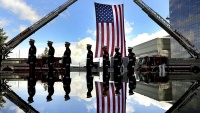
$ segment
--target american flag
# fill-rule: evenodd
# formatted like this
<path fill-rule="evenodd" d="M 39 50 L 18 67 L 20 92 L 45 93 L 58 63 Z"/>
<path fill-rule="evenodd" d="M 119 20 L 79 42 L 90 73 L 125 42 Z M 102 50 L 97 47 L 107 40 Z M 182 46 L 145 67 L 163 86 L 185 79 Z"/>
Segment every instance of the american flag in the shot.
<path fill-rule="evenodd" d="M 96 50 L 95 57 L 102 57 L 102 46 L 106 45 L 108 49 L 109 55 L 112 56 L 114 55 L 114 47 L 117 46 L 120 48 L 120 51 L 122 55 L 122 57 L 126 56 L 126 46 L 125 39 L 124 20 L 124 6 L 123 4 L 117 5 L 110 5 L 95 3 L 96 19 Z"/>
<path fill-rule="evenodd" d="M 126 113 L 126 84 L 128 83 L 124 82 L 122 83 L 123 85 L 122 89 L 120 89 L 120 94 L 119 96 L 115 95 L 115 92 L 114 83 L 109 83 L 109 89 L 107 95 L 108 96 L 102 96 L 103 88 L 103 82 L 97 82 L 96 80 L 95 85 L 96 89 L 97 107 L 97 113 Z"/>

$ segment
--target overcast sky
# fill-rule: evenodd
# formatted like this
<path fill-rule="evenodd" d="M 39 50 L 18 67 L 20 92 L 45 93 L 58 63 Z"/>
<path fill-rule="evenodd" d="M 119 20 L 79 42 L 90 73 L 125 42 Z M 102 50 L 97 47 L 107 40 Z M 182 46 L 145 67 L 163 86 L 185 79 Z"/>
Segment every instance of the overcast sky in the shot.
<path fill-rule="evenodd" d="M 53 46 L 55 47 L 55 56 L 60 57 L 62 56 L 65 49 L 64 44 L 65 40 L 71 42 L 72 58 L 72 64 L 76 65 L 80 62 L 84 66 L 87 51 L 86 50 L 86 44 L 89 43 L 93 45 L 92 49 L 95 54 L 96 40 L 96 31 L 94 2 L 102 3 L 107 4 L 124 4 L 125 33 L 127 45 L 127 47 L 137 45 L 143 42 L 159 37 L 165 36 L 168 34 L 163 30 L 142 11 L 141 8 L 134 3 L 133 0 L 78 0 L 56 18 L 29 37 L 25 40 L 18 46 L 14 49 L 12 54 L 10 54 L 10 57 L 17 57 L 26 58 L 28 53 L 29 45 L 28 41 L 31 38 L 35 39 L 35 44 L 37 48 L 37 54 L 41 54 L 47 46 L 47 41 L 50 40 L 54 42 Z M 2 27 L 9 37 L 7 41 L 11 39 L 25 29 L 33 24 L 41 18 L 47 14 L 52 11 L 65 2 L 65 0 L 16 0 L 0 0 L 0 27 Z M 169 0 L 144 0 L 144 2 L 157 12 L 165 19 L 169 14 Z M 99 60 L 98 58 L 94 60 Z"/>

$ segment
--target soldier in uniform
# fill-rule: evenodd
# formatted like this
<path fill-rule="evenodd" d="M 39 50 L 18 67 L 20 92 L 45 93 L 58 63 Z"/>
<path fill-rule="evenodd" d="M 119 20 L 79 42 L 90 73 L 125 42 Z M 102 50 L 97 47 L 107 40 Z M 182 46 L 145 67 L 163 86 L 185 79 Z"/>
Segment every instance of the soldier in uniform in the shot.
<path fill-rule="evenodd" d="M 64 53 L 63 60 L 63 64 L 65 67 L 65 77 L 66 75 L 69 79 L 70 77 L 70 70 L 71 56 L 71 52 L 70 47 L 69 49 L 70 43 L 69 42 L 65 42 L 65 45 L 66 49 Z"/>
<path fill-rule="evenodd" d="M 135 55 L 132 51 L 133 48 L 132 47 L 128 47 L 128 53 L 129 51 L 128 58 L 128 63 L 127 68 L 128 72 L 127 75 L 129 79 L 129 95 L 133 95 L 134 94 L 133 91 L 136 87 L 136 79 L 134 75 L 134 70 L 135 62 L 136 60 Z"/>
<path fill-rule="evenodd" d="M 121 53 L 119 51 L 120 48 L 116 46 L 115 48 L 114 63 L 114 78 L 115 88 L 116 88 L 115 92 L 118 96 L 120 93 L 119 91 L 122 87 L 122 79 L 120 71 L 120 68 L 122 64 L 121 61 Z"/>
<path fill-rule="evenodd" d="M 93 89 L 93 78 L 92 74 L 93 60 L 93 52 L 91 50 L 92 45 L 88 44 L 87 45 L 87 51 L 88 49 L 87 57 L 86 66 L 87 70 L 86 75 L 87 87 L 88 91 L 87 94 L 87 98 L 93 97 L 92 96 L 92 94 L 91 93 Z"/>
<path fill-rule="evenodd" d="M 70 99 L 69 94 L 71 92 L 70 83 L 71 85 L 70 70 L 71 56 L 71 52 L 70 47 L 69 49 L 70 43 L 69 42 L 65 42 L 65 45 L 66 49 L 64 53 L 63 60 L 63 64 L 65 67 L 65 74 L 63 78 L 63 88 L 65 92 L 66 93 L 64 97 L 66 99 L 64 100 L 69 100 Z"/>
<path fill-rule="evenodd" d="M 103 51 L 103 89 L 104 87 L 103 91 L 103 95 L 106 96 L 107 94 L 107 92 L 109 88 L 109 83 L 110 75 L 108 71 L 108 69 L 110 65 L 109 58 L 109 54 L 107 50 L 107 46 L 104 46 L 102 47 Z"/>
<path fill-rule="evenodd" d="M 47 75 L 52 76 L 53 76 L 53 71 L 54 57 L 55 50 L 53 46 L 52 47 L 53 42 L 52 41 L 48 41 L 47 46 L 48 44 L 49 49 L 48 54 L 48 60 L 49 74 Z"/>
<path fill-rule="evenodd" d="M 34 96 L 36 91 L 35 90 L 36 81 L 35 76 L 35 71 L 36 55 L 36 50 L 37 52 L 35 45 L 34 46 L 35 40 L 31 39 L 30 39 L 29 44 L 30 46 L 28 55 L 28 59 L 27 63 L 29 64 L 29 70 L 28 85 L 28 95 L 29 93 L 28 102 L 30 103 L 34 102 L 33 100 L 33 96 Z"/>
<path fill-rule="evenodd" d="M 36 48 L 34 44 L 35 40 L 31 39 L 30 40 L 29 42 L 30 46 L 28 56 L 28 61 L 27 62 L 29 65 L 29 77 L 33 77 L 32 78 L 34 77 L 35 79 L 35 70 L 36 56 Z"/>
<path fill-rule="evenodd" d="M 47 80 L 48 84 L 48 93 L 49 93 L 47 97 L 47 101 L 51 101 L 52 100 L 51 96 L 53 95 L 54 91 L 54 82 L 55 82 L 53 74 L 53 69 L 54 59 L 54 55 L 55 51 L 52 45 L 54 43 L 52 41 L 48 41 L 47 46 L 48 44 L 49 49 L 48 54 L 48 63 L 49 71 Z"/>

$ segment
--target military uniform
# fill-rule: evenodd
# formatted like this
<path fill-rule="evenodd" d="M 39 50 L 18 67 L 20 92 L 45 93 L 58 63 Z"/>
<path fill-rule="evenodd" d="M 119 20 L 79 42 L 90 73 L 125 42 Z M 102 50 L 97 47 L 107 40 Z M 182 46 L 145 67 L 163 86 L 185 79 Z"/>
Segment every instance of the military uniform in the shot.
<path fill-rule="evenodd" d="M 87 86 L 88 91 L 87 94 L 87 98 L 88 98 L 92 97 L 91 93 L 93 89 L 93 78 L 92 74 L 93 60 L 93 53 L 90 49 L 91 49 L 91 46 L 93 45 L 87 44 L 87 48 L 89 48 L 88 50 L 87 57 L 86 66 L 87 70 L 86 74 L 87 72 L 86 76 Z"/>
<path fill-rule="evenodd" d="M 28 95 L 29 93 L 28 102 L 31 103 L 35 101 L 33 101 L 33 97 L 35 94 L 36 90 L 35 89 L 36 81 L 35 77 L 29 77 L 28 80 Z"/>
<path fill-rule="evenodd" d="M 63 64 L 65 68 L 65 76 L 68 76 L 70 79 L 70 70 L 71 56 L 71 51 L 69 47 L 66 47 L 66 49 L 64 53 L 63 60 Z M 71 44 L 68 42 L 64 42 L 66 43 L 64 44 L 69 46 Z"/>
<path fill-rule="evenodd" d="M 49 76 L 53 76 L 53 68 L 54 60 L 54 56 L 55 50 L 53 46 L 49 46 L 48 57 L 48 62 L 49 72 Z M 52 44 L 54 42 L 48 41 L 48 44 Z"/>
<path fill-rule="evenodd" d="M 119 90 L 122 88 L 122 77 L 120 72 L 120 68 L 122 64 L 121 61 L 121 53 L 119 51 L 119 47 L 115 47 L 115 52 L 116 52 L 114 56 L 114 79 L 116 91 L 115 92 L 116 94 L 120 94 Z"/>
<path fill-rule="evenodd" d="M 106 46 L 103 46 L 102 50 L 103 49 L 105 48 L 105 50 L 103 52 L 103 86 L 104 90 L 103 91 L 103 95 L 107 95 L 107 92 L 109 88 L 109 83 L 110 75 L 108 71 L 108 69 L 110 65 L 109 58 L 109 54 L 106 49 Z"/>
<path fill-rule="evenodd" d="M 70 98 L 69 94 L 71 91 L 71 87 L 70 86 L 71 82 L 71 78 L 67 77 L 64 77 L 63 80 L 63 88 L 65 92 L 66 93 L 64 97 L 66 99 L 64 100 L 69 100 Z"/>
<path fill-rule="evenodd" d="M 29 65 L 29 76 L 31 77 L 35 77 L 35 70 L 36 56 L 36 47 L 34 45 L 35 40 L 31 39 L 30 38 L 30 42 L 29 40 L 31 47 L 30 45 L 28 56 L 28 62 L 27 62 Z"/>
<path fill-rule="evenodd" d="M 48 92 L 47 101 L 51 101 L 52 100 L 52 96 L 54 93 L 54 82 L 55 84 L 54 76 L 48 76 L 47 80 L 48 86 Z"/>
<path fill-rule="evenodd" d="M 129 94 L 132 95 L 133 93 L 133 91 L 136 87 L 136 79 L 134 75 L 134 70 L 135 62 L 136 60 L 135 55 L 132 51 L 132 47 L 129 47 L 128 50 L 129 51 L 128 58 L 128 62 L 129 60 L 127 67 L 128 72 L 127 75 L 129 79 Z"/>

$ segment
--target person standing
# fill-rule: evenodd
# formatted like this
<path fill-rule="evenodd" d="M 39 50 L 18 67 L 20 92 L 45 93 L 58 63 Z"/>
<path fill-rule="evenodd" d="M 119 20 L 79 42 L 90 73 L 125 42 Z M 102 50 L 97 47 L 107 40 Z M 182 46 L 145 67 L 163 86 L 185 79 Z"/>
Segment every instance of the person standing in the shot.
<path fill-rule="evenodd" d="M 128 73 L 127 74 L 129 81 L 129 95 L 133 95 L 134 94 L 133 91 L 136 87 L 136 79 L 134 75 L 134 68 L 136 60 L 135 55 L 132 51 L 133 48 L 132 47 L 128 47 L 128 53 L 129 51 L 128 58 L 128 63 L 127 67 Z"/>
<path fill-rule="evenodd" d="M 103 89 L 104 87 L 103 91 L 103 95 L 106 96 L 107 94 L 107 92 L 109 88 L 109 83 L 110 75 L 108 71 L 108 69 L 110 65 L 109 58 L 109 54 L 107 50 L 107 46 L 103 46 L 102 48 L 103 52 Z"/>
<path fill-rule="evenodd" d="M 92 94 L 91 93 L 93 89 L 93 78 L 92 74 L 93 60 L 93 52 L 91 50 L 92 45 L 88 44 L 87 45 L 87 51 L 88 49 L 87 57 L 86 66 L 87 70 L 86 75 L 87 87 L 88 91 L 87 94 L 87 98 L 93 97 L 92 96 Z"/>
<path fill-rule="evenodd" d="M 65 92 L 66 93 L 64 97 L 66 101 L 70 99 L 69 93 L 71 92 L 71 86 L 70 88 L 71 81 L 70 74 L 70 70 L 71 56 L 71 51 L 69 47 L 70 47 L 70 43 L 69 42 L 65 42 L 65 45 L 66 49 L 64 53 L 63 60 L 63 64 L 65 67 L 65 74 L 63 78 L 63 88 Z"/>
<path fill-rule="evenodd" d="M 116 46 L 115 48 L 114 63 L 114 78 L 115 88 L 116 88 L 115 92 L 118 96 L 120 93 L 119 91 L 122 87 L 122 79 L 120 71 L 120 68 L 122 64 L 121 59 L 121 53 L 119 51 L 120 48 Z"/>
<path fill-rule="evenodd" d="M 35 70 L 36 56 L 36 52 L 37 50 L 34 44 L 35 42 L 35 40 L 31 39 L 30 38 L 29 44 L 30 46 L 28 54 L 28 59 L 27 63 L 29 64 L 29 70 L 28 85 L 28 95 L 29 93 L 28 102 L 30 103 L 34 102 L 33 97 L 34 96 L 36 91 L 35 88 L 36 83 L 35 74 Z"/>
<path fill-rule="evenodd" d="M 53 76 L 53 68 L 54 60 L 54 56 L 55 50 L 53 46 L 52 47 L 53 42 L 52 41 L 48 41 L 48 43 L 47 44 L 49 48 L 48 53 L 48 62 L 49 72 L 49 76 Z"/>
<path fill-rule="evenodd" d="M 54 57 L 55 50 L 53 46 L 52 47 L 53 42 L 52 41 L 48 41 L 47 46 L 48 44 L 49 49 L 48 54 L 48 63 L 49 71 L 47 80 L 48 84 L 48 93 L 49 93 L 47 97 L 47 101 L 51 101 L 52 100 L 51 96 L 53 95 L 54 91 L 54 85 L 55 79 L 54 81 L 53 71 Z"/>
<path fill-rule="evenodd" d="M 37 50 L 34 44 L 35 42 L 35 40 L 31 39 L 30 38 L 29 44 L 30 46 L 28 55 L 28 59 L 27 63 L 29 64 L 29 77 L 34 78 L 35 78 L 35 70 L 36 56 L 36 52 Z"/>
<path fill-rule="evenodd" d="M 70 43 L 69 42 L 65 42 L 65 45 L 66 49 L 64 53 L 63 60 L 63 64 L 65 67 L 65 76 L 63 77 L 67 77 L 70 78 L 70 71 L 71 57 L 71 52 L 70 47 L 69 49 Z"/>

